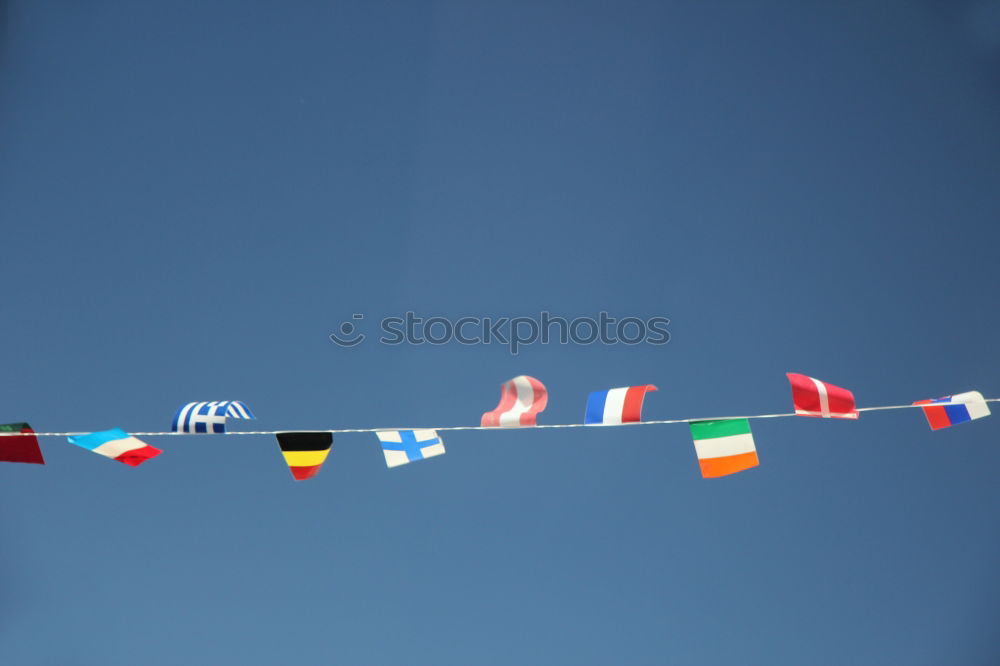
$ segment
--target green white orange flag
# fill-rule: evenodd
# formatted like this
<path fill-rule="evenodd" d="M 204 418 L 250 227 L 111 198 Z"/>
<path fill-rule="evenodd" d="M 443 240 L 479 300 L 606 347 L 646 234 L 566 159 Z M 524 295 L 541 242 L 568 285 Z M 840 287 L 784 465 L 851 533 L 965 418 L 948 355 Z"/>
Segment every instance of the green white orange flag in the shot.
<path fill-rule="evenodd" d="M 295 480 L 303 480 L 308 479 L 316 475 L 325 461 L 332 444 L 332 434 L 328 432 L 284 432 L 276 435 L 283 456 Z"/>
<path fill-rule="evenodd" d="M 732 419 L 730 420 L 718 420 L 696 421 L 689 424 L 703 478 L 713 478 L 733 474 L 757 466 L 759 463 L 748 419 Z"/>

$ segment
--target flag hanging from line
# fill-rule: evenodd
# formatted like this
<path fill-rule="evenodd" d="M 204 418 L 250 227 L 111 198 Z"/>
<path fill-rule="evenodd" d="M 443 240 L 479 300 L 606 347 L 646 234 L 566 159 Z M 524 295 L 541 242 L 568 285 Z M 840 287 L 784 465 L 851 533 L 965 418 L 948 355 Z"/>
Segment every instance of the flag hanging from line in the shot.
<path fill-rule="evenodd" d="M 227 417 L 243 419 L 255 419 L 254 415 L 243 401 L 205 401 L 201 402 L 191 402 L 181 406 L 174 415 L 172 426 L 173 432 L 224 434 Z"/>
<path fill-rule="evenodd" d="M 976 391 L 972 391 L 940 398 L 915 401 L 913 405 L 927 405 L 922 408 L 931 430 L 937 430 L 961 423 L 986 417 L 991 414 L 988 404 L 980 392 Z"/>
<path fill-rule="evenodd" d="M 382 446 L 387 466 L 390 468 L 406 464 L 410 462 L 444 454 L 445 450 L 443 443 L 434 429 L 417 429 L 415 430 L 403 430 L 381 431 L 376 432 Z"/>
<path fill-rule="evenodd" d="M 8 435 L 0 436 L 0 461 L 39 464 L 45 464 L 43 456 L 36 436 L 28 423 L 13 423 L 11 424 L 0 424 L 0 433 L 23 433 L 23 435 Z"/>
<path fill-rule="evenodd" d="M 689 424 L 703 478 L 713 478 L 733 474 L 759 465 L 759 463 L 748 419 L 695 421 Z"/>
<path fill-rule="evenodd" d="M 317 474 L 324 462 L 332 445 L 332 434 L 328 432 L 287 432 L 276 435 L 283 456 L 295 480 L 303 480 L 311 478 Z"/>
<path fill-rule="evenodd" d="M 651 391 L 656 391 L 657 387 L 653 385 L 638 386 L 615 388 L 607 390 L 592 392 L 588 398 L 585 416 L 585 424 L 592 425 L 602 424 L 611 425 L 641 421 L 641 412 L 645 393 Z"/>
<path fill-rule="evenodd" d="M 798 373 L 786 373 L 791 385 L 794 406 L 796 415 L 826 418 L 857 419 L 859 414 L 856 410 L 854 395 L 848 390 Z"/>
<path fill-rule="evenodd" d="M 545 409 L 547 402 L 547 391 L 545 387 L 538 379 L 525 375 L 521 375 L 505 382 L 502 386 L 502 391 L 500 403 L 494 410 L 483 414 L 481 420 L 481 427 L 502 427 L 531 426 L 536 425 L 536 416 Z"/>
<path fill-rule="evenodd" d="M 81 435 L 68 436 L 68 441 L 73 444 L 134 467 L 139 465 L 148 460 L 159 455 L 162 451 L 146 443 L 118 428 Z"/>

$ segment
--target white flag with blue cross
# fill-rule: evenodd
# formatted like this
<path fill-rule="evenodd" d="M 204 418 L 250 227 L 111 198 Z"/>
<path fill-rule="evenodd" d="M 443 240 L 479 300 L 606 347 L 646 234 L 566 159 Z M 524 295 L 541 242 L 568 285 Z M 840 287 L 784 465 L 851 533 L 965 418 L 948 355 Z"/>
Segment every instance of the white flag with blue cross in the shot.
<path fill-rule="evenodd" d="M 444 454 L 445 450 L 443 442 L 434 429 L 416 429 L 414 430 L 402 430 L 380 431 L 376 433 L 382 446 L 387 466 L 390 468 L 402 465 L 418 460 Z"/>

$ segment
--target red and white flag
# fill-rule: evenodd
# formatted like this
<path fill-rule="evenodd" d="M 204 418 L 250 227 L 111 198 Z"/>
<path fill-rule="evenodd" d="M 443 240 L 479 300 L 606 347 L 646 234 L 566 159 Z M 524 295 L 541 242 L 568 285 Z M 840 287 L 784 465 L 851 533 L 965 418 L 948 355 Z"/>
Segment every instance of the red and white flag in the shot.
<path fill-rule="evenodd" d="M 500 402 L 495 409 L 482 415 L 481 427 L 505 427 L 528 426 L 536 425 L 536 415 L 545 409 L 547 402 L 547 391 L 544 385 L 538 380 L 530 376 L 522 375 L 509 380 L 502 385 L 502 393 Z"/>
<path fill-rule="evenodd" d="M 848 390 L 801 374 L 791 373 L 786 373 L 791 384 L 794 407 L 797 415 L 826 418 L 857 419 L 859 415 L 856 409 L 854 395 Z"/>

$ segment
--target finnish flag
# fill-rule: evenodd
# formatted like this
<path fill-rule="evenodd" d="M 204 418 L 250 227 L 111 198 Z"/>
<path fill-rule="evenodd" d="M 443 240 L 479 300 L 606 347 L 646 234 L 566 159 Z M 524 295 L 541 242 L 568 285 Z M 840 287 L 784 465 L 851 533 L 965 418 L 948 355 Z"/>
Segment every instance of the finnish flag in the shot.
<path fill-rule="evenodd" d="M 406 464 L 410 462 L 444 454 L 445 450 L 443 443 L 434 429 L 417 429 L 415 430 L 403 430 L 381 431 L 376 432 L 382 446 L 387 466 L 390 468 Z"/>

